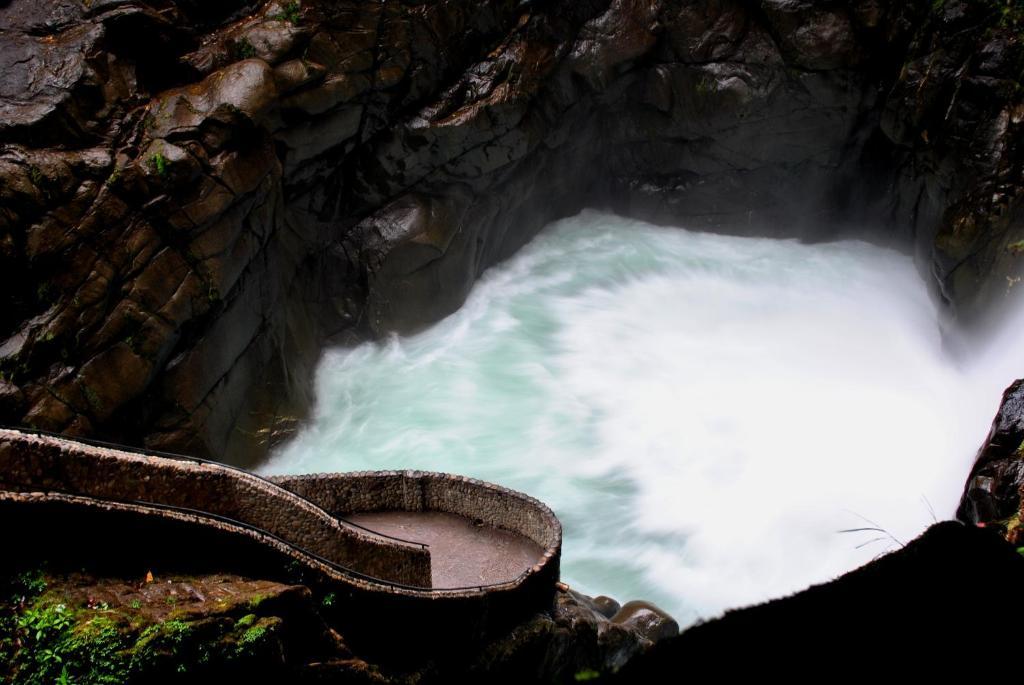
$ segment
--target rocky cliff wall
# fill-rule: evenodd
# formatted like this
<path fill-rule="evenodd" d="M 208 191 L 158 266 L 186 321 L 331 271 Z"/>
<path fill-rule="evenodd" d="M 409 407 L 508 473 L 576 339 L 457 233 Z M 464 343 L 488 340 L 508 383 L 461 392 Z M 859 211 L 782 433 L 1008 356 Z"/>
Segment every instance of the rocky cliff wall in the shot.
<path fill-rule="evenodd" d="M 253 2 L 13 0 L 0 8 L 0 264 L 9 284 L 0 296 L 0 421 L 252 463 L 300 417 L 309 400 L 310 376 L 323 342 L 414 330 L 455 310 L 483 269 L 513 253 L 550 220 L 594 204 L 650 219 L 718 230 L 824 239 L 854 232 L 912 248 L 939 295 L 963 318 L 976 317 L 1002 298 L 1018 277 L 1021 90 L 1020 10 L 985 0 L 932 2 L 759 0 L 548 0 L 328 2 L 324 0 Z"/>

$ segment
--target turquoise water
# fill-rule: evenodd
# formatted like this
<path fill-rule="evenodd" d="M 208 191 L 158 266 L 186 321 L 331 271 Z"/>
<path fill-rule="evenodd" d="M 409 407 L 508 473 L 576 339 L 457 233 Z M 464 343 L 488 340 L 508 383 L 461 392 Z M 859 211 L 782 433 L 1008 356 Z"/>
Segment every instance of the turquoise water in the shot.
<path fill-rule="evenodd" d="M 855 241 L 818 245 L 693 233 L 589 211 L 553 224 L 511 260 L 485 273 L 460 311 L 418 335 L 327 351 L 318 370 L 316 416 L 296 438 L 277 452 L 263 470 L 272 473 L 408 468 L 462 473 L 527 492 L 550 504 L 565 525 L 563 578 L 586 593 L 653 600 L 686 624 L 729 608 L 790 592 L 858 566 L 897 544 L 885 535 L 837 532 L 876 523 L 898 540 L 910 539 L 934 519 L 951 516 L 972 458 L 1012 372 L 986 367 L 986 373 L 953 364 L 943 351 L 935 309 L 908 256 Z"/>

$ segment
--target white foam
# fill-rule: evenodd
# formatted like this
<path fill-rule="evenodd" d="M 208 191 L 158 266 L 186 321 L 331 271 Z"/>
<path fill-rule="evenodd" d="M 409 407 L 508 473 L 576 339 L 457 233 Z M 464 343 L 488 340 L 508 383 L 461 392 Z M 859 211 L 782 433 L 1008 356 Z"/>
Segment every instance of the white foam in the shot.
<path fill-rule="evenodd" d="M 732 607 L 787 593 L 853 568 L 922 531 L 933 519 L 951 517 L 970 464 L 1006 384 L 1024 374 L 1024 358 L 1005 333 L 974 363 L 956 365 L 944 354 L 935 310 L 908 256 L 858 242 L 817 245 L 692 233 L 589 211 L 552 225 L 513 259 L 485 274 L 462 310 L 418 336 L 327 352 L 317 376 L 318 405 L 314 421 L 264 468 L 274 473 L 411 467 L 464 473 L 529 492 L 551 504 L 565 524 L 564 578 L 586 592 L 654 600 L 686 623 Z M 888 532 L 838 533 L 842 529 L 872 527 L 872 521 Z"/>

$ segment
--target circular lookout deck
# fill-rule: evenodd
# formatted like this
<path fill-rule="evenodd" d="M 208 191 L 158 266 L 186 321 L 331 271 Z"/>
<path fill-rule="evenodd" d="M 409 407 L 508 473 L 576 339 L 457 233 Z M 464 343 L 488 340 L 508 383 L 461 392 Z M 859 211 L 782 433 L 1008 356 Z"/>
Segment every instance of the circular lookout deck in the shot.
<path fill-rule="evenodd" d="M 91 555 L 102 545 L 104 561 L 123 555 L 128 563 L 138 563 L 140 544 L 148 545 L 145 558 L 188 556 L 212 565 L 228 563 L 250 575 L 293 576 L 299 567 L 302 581 L 317 593 L 335 596 L 333 616 L 350 637 L 362 634 L 389 641 L 397 634 L 416 633 L 425 646 L 424 631 L 441 628 L 447 639 L 478 641 L 551 604 L 557 583 L 562 529 L 553 513 L 537 500 L 502 487 L 455 475 L 409 471 L 345 473 L 263 478 L 239 469 L 198 459 L 127 449 L 20 430 L 0 430 L 0 524 L 7 530 L 32 522 L 21 543 L 30 546 L 35 539 L 64 540 L 65 545 L 49 547 Z M 76 540 L 88 538 L 89 546 L 76 546 Z"/>
<path fill-rule="evenodd" d="M 313 503 L 347 523 L 404 541 L 425 545 L 430 554 L 431 588 L 437 591 L 487 587 L 516 582 L 556 560 L 560 549 L 560 527 L 550 510 L 532 498 L 494 485 L 455 475 L 412 471 L 381 471 L 272 477 L 273 482 Z"/>
<path fill-rule="evenodd" d="M 474 521 L 462 516 L 439 512 L 384 511 L 357 513 L 346 516 L 347 521 L 378 533 L 426 545 L 430 553 L 432 589 L 443 589 L 487 585 L 512 581 L 530 570 L 543 555 L 543 549 L 532 540 L 522 535 Z"/>

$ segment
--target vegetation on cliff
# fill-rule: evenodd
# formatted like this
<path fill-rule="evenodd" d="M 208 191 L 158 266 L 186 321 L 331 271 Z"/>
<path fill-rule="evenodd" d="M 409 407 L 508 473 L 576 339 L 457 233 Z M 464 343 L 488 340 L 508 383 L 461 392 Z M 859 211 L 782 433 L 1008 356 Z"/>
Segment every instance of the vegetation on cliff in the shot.
<path fill-rule="evenodd" d="M 0 674 L 6 682 L 42 685 L 70 683 L 92 685 L 186 681 L 226 674 L 236 675 L 280 672 L 286 654 L 281 617 L 276 614 L 302 594 L 291 587 L 227 576 L 192 577 L 152 580 L 95 579 L 83 574 L 47 574 L 37 569 L 4 575 L 0 582 Z"/>
<path fill-rule="evenodd" d="M 363 683 L 397 685 L 463 682 L 514 683 L 575 683 L 579 675 L 610 673 L 678 627 L 674 622 L 643 605 L 622 608 L 610 598 L 591 599 L 572 591 L 561 592 L 555 604 L 472 654 L 453 644 L 451 654 L 436 653 L 409 662 L 403 642 L 378 646 L 376 657 L 354 653 L 342 636 L 329 626 L 331 613 L 341 610 L 333 594 L 316 599 L 307 588 L 227 574 L 158 574 L 154 577 L 122 578 L 103 573 L 48 571 L 44 568 L 0 570 L 0 681 L 20 685 L 95 685 L 210 682 Z"/>

